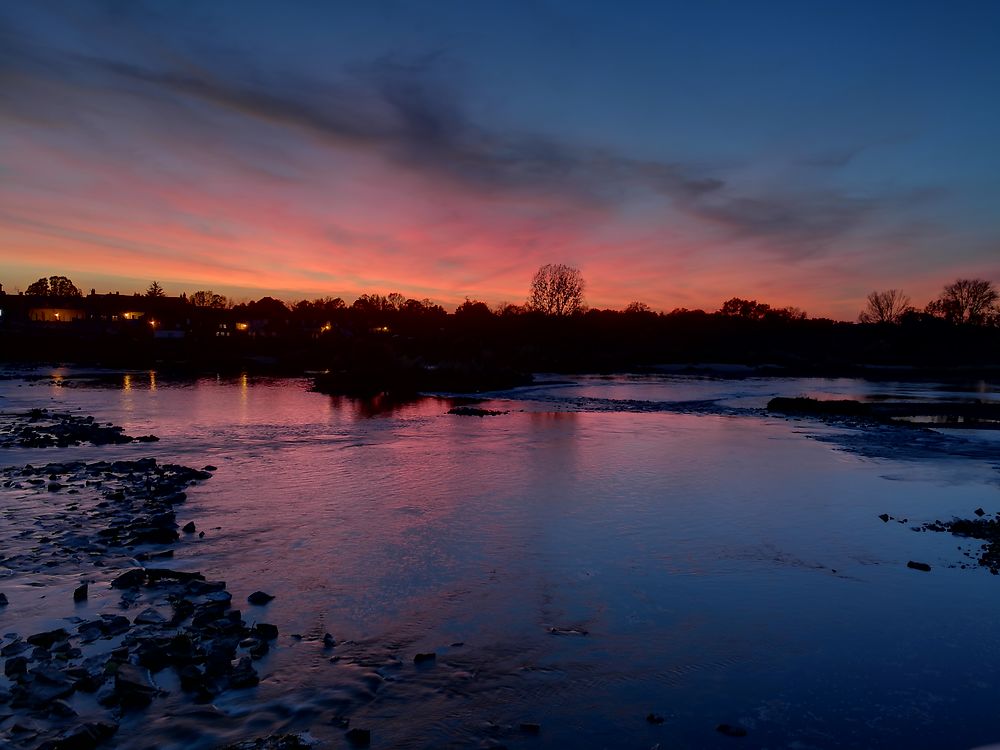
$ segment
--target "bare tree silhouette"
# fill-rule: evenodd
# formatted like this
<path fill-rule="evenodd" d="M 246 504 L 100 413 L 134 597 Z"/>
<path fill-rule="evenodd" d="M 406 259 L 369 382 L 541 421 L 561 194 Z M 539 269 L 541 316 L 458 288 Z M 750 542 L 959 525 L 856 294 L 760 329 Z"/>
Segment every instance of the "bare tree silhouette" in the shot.
<path fill-rule="evenodd" d="M 981 279 L 959 279 L 945 286 L 940 297 L 928 304 L 926 312 L 954 323 L 964 323 L 979 325 L 989 322 L 993 316 L 1000 315 L 997 304 L 1000 297 L 992 282 Z"/>
<path fill-rule="evenodd" d="M 900 290 L 893 289 L 882 291 L 873 291 L 868 294 L 866 306 L 860 313 L 858 318 L 860 323 L 899 323 L 903 315 L 912 309 L 909 297 Z"/>
<path fill-rule="evenodd" d="M 585 284 L 582 275 L 578 269 L 562 264 L 546 264 L 539 268 L 532 281 L 528 304 L 531 309 L 550 315 L 570 315 L 581 310 L 583 306 L 583 292 Z"/>

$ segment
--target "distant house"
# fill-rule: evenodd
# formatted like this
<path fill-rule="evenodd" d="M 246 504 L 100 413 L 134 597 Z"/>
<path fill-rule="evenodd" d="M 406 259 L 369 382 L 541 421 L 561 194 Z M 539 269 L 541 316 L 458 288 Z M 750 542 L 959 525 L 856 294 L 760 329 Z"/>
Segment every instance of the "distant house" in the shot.
<path fill-rule="evenodd" d="M 68 323 L 87 319 L 86 311 L 81 308 L 65 306 L 65 299 L 40 306 L 33 306 L 28 308 L 28 319 L 33 322 L 60 323 Z"/>

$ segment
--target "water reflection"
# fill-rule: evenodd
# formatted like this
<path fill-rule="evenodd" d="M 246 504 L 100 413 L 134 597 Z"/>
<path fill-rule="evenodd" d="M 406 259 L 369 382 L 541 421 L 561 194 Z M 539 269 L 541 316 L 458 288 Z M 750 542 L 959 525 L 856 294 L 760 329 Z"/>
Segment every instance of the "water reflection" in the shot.
<path fill-rule="evenodd" d="M 449 415 L 449 400 L 366 401 L 313 394 L 309 381 L 240 377 L 172 383 L 152 376 L 147 390 L 122 377 L 122 390 L 59 388 L 60 404 L 124 425 L 130 434 L 156 433 L 160 444 L 61 451 L 60 459 L 154 455 L 190 465 L 219 465 L 214 479 L 190 490 L 183 516 L 207 531 L 205 539 L 184 538 L 171 565 L 227 580 L 237 602 L 259 587 L 279 595 L 267 608 L 246 613 L 276 623 L 283 636 L 259 666 L 262 686 L 223 697 L 209 720 L 185 707 L 179 690 L 146 713 L 128 715 L 116 740 L 121 747 L 208 748 L 255 734 L 306 728 L 333 746 L 344 741 L 334 715 L 351 715 L 351 726 L 372 727 L 380 746 L 424 748 L 526 742 L 516 729 L 522 721 L 541 721 L 544 733 L 530 742 L 541 747 L 722 747 L 714 727 L 723 722 L 744 724 L 755 747 L 960 747 L 994 739 L 985 720 L 1000 697 L 1000 606 L 994 577 L 950 568 L 966 541 L 910 531 L 907 524 L 881 523 L 878 513 L 919 521 L 1000 508 L 993 467 L 984 462 L 866 460 L 802 437 L 800 424 L 775 419 L 614 410 L 613 401 L 670 404 L 688 398 L 754 403 L 779 393 L 887 393 L 890 387 L 853 381 L 674 381 L 605 378 L 570 389 L 539 389 L 536 400 L 516 395 L 484 404 L 510 413 L 484 418 Z M 582 388 L 605 404 L 605 411 L 576 411 Z M 0 384 L 10 402 L 27 405 L 34 394 Z M 439 653 L 432 669 L 413 666 L 417 651 Z M 908 559 L 928 560 L 934 572 L 917 575 L 905 566 Z M 51 454 L 25 452 L 4 462 L 46 461 Z M 650 711 L 670 715 L 663 727 L 646 724 Z M 553 635 L 551 627 L 585 629 L 589 635 Z M 319 643 L 326 631 L 341 642 L 330 652 Z M 904 393 L 928 393 L 934 385 L 910 384 Z"/>

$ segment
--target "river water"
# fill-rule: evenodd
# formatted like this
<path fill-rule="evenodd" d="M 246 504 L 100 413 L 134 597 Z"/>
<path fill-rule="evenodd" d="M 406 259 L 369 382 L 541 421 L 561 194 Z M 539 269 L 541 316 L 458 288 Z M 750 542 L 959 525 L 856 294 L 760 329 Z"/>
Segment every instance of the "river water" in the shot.
<path fill-rule="evenodd" d="M 484 418 L 449 415 L 450 400 L 430 398 L 405 404 L 360 402 L 310 392 L 308 380 L 240 378 L 168 382 L 150 372 L 111 377 L 98 387 L 82 386 L 59 370 L 40 380 L 0 380 L 0 410 L 7 413 L 42 406 L 95 415 L 135 435 L 155 433 L 160 443 L 44 450 L 0 449 L 0 465 L 143 457 L 218 468 L 212 479 L 191 489 L 178 517 L 207 533 L 185 536 L 171 565 L 225 580 L 247 618 L 274 622 L 281 632 L 277 645 L 258 665 L 259 687 L 224 693 L 210 706 L 191 706 L 164 672 L 156 677 L 171 694 L 125 719 L 108 748 L 202 748 L 279 731 L 304 731 L 328 747 L 344 747 L 340 717 L 372 731 L 372 747 L 649 748 L 969 748 L 1000 739 L 1000 578 L 968 563 L 976 542 L 909 528 L 922 522 L 1000 510 L 998 433 L 883 433 L 770 416 L 761 409 L 771 396 L 999 398 L 994 388 L 834 380 L 725 379 L 672 376 L 581 378 L 502 393 L 483 405 L 509 413 Z M 114 607 L 118 597 L 106 587 L 74 610 L 62 605 L 80 576 L 32 576 L 7 572 L 0 589 L 24 605 L 0 609 L 0 632 L 55 626 L 65 615 L 91 616 Z M 244 604 L 256 588 L 277 596 L 266 608 Z M 743 726 L 749 733 L 738 740 L 716 732 L 719 723 Z M 432 650 L 437 661 L 415 666 L 413 655 Z M 930 574 L 906 568 L 909 559 L 929 563 Z M 322 646 L 327 631 L 339 642 L 332 650 Z M 519 729 L 526 721 L 542 727 L 537 734 Z M 881 512 L 908 522 L 883 524 Z"/>

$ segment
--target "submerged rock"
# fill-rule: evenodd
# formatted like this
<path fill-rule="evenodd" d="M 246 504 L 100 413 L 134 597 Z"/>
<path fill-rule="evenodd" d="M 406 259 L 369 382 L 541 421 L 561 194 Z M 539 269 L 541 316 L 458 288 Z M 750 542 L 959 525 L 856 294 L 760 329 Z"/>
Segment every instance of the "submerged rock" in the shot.
<path fill-rule="evenodd" d="M 345 733 L 345 739 L 352 745 L 358 747 L 368 747 L 371 743 L 371 732 L 369 729 L 353 728 Z"/>
<path fill-rule="evenodd" d="M 123 663 L 118 665 L 115 675 L 115 683 L 114 692 L 122 708 L 143 708 L 149 705 L 153 698 L 158 692 L 157 688 L 153 685 L 148 670 L 140 666 L 127 663 Z"/>
<path fill-rule="evenodd" d="M 241 741 L 225 746 L 220 750 L 309 750 L 312 746 L 299 735 L 293 734 L 281 734 Z"/>
<path fill-rule="evenodd" d="M 733 737 L 745 737 L 747 734 L 747 730 L 739 725 L 720 724 L 716 727 L 716 731 L 726 736 Z"/>
<path fill-rule="evenodd" d="M 250 604 L 261 606 L 266 605 L 276 597 L 259 590 L 250 594 L 247 599 Z"/>

